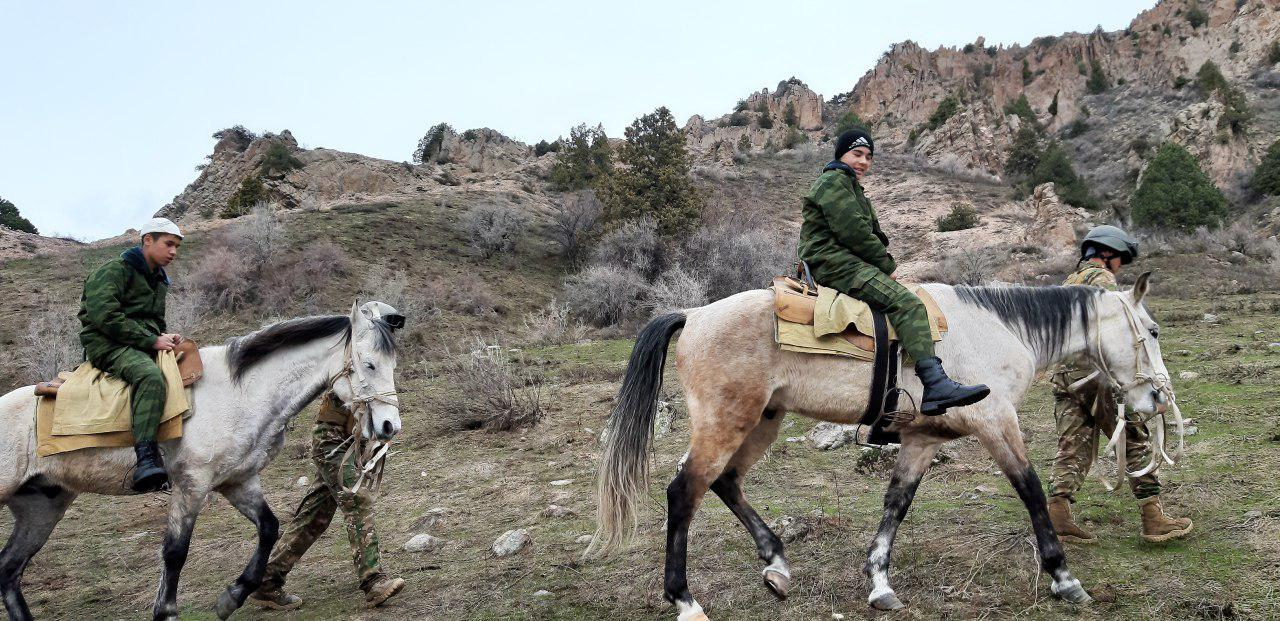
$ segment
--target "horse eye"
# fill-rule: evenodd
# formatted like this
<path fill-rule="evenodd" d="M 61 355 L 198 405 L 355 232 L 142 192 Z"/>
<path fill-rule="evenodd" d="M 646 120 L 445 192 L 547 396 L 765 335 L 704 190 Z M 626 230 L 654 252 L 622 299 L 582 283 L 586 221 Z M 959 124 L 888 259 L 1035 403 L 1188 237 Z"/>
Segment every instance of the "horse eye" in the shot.
<path fill-rule="evenodd" d="M 1153 328 L 1149 330 L 1149 331 L 1153 338 L 1154 338 L 1158 340 L 1159 334 L 1159 330 L 1154 328 Z"/>
<path fill-rule="evenodd" d="M 367 369 L 371 370 L 375 370 L 375 368 L 374 364 L 367 362 L 366 361 L 365 365 Z"/>

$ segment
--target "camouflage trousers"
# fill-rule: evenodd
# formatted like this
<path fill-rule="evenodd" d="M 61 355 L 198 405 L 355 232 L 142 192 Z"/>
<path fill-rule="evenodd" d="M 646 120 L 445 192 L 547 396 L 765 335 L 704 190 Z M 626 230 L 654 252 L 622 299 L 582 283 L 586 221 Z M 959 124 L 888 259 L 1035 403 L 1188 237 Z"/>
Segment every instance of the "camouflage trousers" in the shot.
<path fill-rule="evenodd" d="M 135 443 L 154 441 L 164 411 L 167 394 L 167 387 L 163 374 L 153 356 L 141 350 L 123 346 L 91 362 L 97 369 L 118 377 L 128 384 L 132 388 L 131 407 L 131 428 Z"/>
<path fill-rule="evenodd" d="M 877 272 L 859 288 L 848 294 L 868 304 L 872 309 L 885 314 L 888 321 L 897 334 L 903 348 L 914 360 L 918 361 L 935 356 L 928 314 L 923 302 L 901 284 L 881 272 Z"/>
<path fill-rule="evenodd" d="M 1085 480 L 1099 448 L 1100 437 L 1109 437 L 1116 425 L 1117 402 L 1111 388 L 1094 383 L 1088 384 L 1075 393 L 1069 393 L 1065 388 L 1084 374 L 1061 371 L 1053 376 L 1055 404 L 1055 419 L 1059 440 L 1058 449 L 1052 472 L 1050 496 L 1062 496 L 1074 503 L 1074 496 Z M 1130 472 L 1144 468 L 1149 461 L 1151 450 L 1148 429 L 1138 413 L 1126 412 L 1126 447 L 1125 461 Z M 1137 500 L 1159 495 L 1162 487 L 1154 471 L 1137 478 L 1126 477 Z"/>
<path fill-rule="evenodd" d="M 337 509 L 342 511 L 354 566 L 361 588 L 366 589 L 381 576 L 379 542 L 374 523 L 375 495 L 364 488 L 353 494 L 343 490 L 344 483 L 348 488 L 355 483 L 357 474 L 353 456 L 343 463 L 346 446 L 342 443 L 350 437 L 342 426 L 318 421 L 312 437 L 312 457 L 317 467 L 317 475 L 297 509 L 271 556 L 260 592 L 270 592 L 282 588 L 287 574 L 329 525 Z"/>

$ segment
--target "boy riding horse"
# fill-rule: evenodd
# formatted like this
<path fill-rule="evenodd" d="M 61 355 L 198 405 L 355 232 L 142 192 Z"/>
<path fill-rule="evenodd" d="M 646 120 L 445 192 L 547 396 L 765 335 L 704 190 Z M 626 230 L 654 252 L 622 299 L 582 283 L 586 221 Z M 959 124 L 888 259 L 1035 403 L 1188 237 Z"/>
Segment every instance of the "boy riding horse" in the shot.
<path fill-rule="evenodd" d="M 157 352 L 173 350 L 183 339 L 179 334 L 166 333 L 165 298 L 170 282 L 164 269 L 176 258 L 183 236 L 176 224 L 166 218 L 153 218 L 142 227 L 140 244 L 94 270 L 85 281 L 78 318 L 82 326 L 79 337 L 87 360 L 98 369 L 121 379 L 131 387 L 131 424 L 137 461 L 131 484 L 132 490 L 142 493 L 157 491 L 169 482 L 155 438 L 165 405 L 166 382 L 154 358 Z"/>
<path fill-rule="evenodd" d="M 915 361 L 915 369 L 925 388 L 920 408 L 925 416 L 941 415 L 950 407 L 958 407 L 978 402 L 990 394 L 986 385 L 967 386 L 956 383 L 947 376 L 935 354 L 927 313 L 923 302 L 895 279 L 896 263 L 887 249 L 889 240 L 881 230 L 874 209 L 864 194 L 860 181 L 872 164 L 874 141 L 864 129 L 856 128 L 840 135 L 836 141 L 833 161 L 827 164 L 803 200 L 803 221 L 799 251 L 800 258 L 807 263 L 816 281 L 866 303 L 874 310 L 883 313 L 898 335 L 904 349 Z"/>

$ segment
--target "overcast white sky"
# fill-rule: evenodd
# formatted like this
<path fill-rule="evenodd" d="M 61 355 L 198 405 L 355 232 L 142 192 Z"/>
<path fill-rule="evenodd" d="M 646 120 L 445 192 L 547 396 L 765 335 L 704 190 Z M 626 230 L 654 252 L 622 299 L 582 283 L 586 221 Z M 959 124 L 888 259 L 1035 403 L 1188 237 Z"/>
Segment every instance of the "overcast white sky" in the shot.
<path fill-rule="evenodd" d="M 580 122 L 602 123 L 611 137 L 640 115 L 666 104 L 682 124 L 690 115 L 719 116 L 746 94 L 794 75 L 827 98 L 848 90 L 892 43 L 911 38 L 928 48 L 968 43 L 983 35 L 989 44 L 1027 42 L 1039 35 L 1124 27 L 1154 0 L 806 2 L 541 2 L 494 0 L 483 2 L 77 2 L 0 0 L 0 196 L 12 201 L 44 234 L 63 233 L 94 240 L 137 226 L 197 177 L 193 169 L 213 148 L 212 131 L 239 123 L 257 132 L 290 129 L 303 146 L 323 146 L 395 160 L 407 160 L 427 127 L 444 120 L 459 130 L 486 125 L 525 142 L 554 138 Z"/>

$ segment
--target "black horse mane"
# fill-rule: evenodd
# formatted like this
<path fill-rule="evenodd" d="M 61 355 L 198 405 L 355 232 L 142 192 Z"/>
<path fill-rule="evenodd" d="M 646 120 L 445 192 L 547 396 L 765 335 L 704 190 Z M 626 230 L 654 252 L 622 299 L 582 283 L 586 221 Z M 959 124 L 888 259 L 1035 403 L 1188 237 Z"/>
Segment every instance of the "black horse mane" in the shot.
<path fill-rule="evenodd" d="M 1090 314 L 1095 311 L 1099 290 L 1093 287 L 1075 286 L 1057 286 L 1039 287 L 1017 286 L 983 287 L 955 286 L 955 290 L 961 301 L 992 311 L 1005 323 L 1019 328 L 1027 341 L 1043 359 L 1056 357 L 1060 352 L 1072 328 L 1077 322 L 1088 332 Z"/>
<path fill-rule="evenodd" d="M 344 332 L 343 345 L 351 339 L 351 322 L 349 317 L 344 315 L 329 315 L 299 318 L 282 321 L 239 338 L 232 338 L 227 345 L 226 356 L 233 380 L 239 381 L 250 368 L 280 350 L 301 345 Z M 372 323 L 377 336 L 376 345 L 380 352 L 395 353 L 394 328 L 381 319 L 374 319 Z"/>

